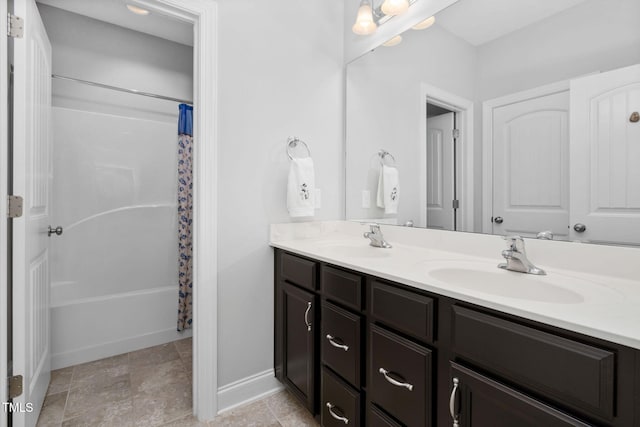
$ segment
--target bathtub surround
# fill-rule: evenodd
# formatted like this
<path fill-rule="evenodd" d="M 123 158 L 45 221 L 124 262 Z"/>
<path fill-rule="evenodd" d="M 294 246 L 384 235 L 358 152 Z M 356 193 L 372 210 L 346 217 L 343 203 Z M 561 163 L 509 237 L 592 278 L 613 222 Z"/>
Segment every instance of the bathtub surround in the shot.
<path fill-rule="evenodd" d="M 177 205 L 178 213 L 178 279 L 179 293 L 177 331 L 192 328 L 193 309 L 192 305 L 193 279 L 192 269 L 193 261 L 192 256 L 193 180 L 193 169 L 192 158 L 193 144 L 192 115 L 193 107 L 181 103 L 179 107 L 178 140 L 178 161 L 177 165 L 178 171 Z"/>

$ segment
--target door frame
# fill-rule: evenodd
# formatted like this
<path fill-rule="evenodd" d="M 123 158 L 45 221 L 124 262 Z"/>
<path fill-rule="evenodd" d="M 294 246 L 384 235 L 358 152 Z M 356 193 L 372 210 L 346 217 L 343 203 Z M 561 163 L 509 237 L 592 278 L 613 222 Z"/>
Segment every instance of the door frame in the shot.
<path fill-rule="evenodd" d="M 134 4 L 192 24 L 194 29 L 194 47 L 193 51 L 194 71 L 193 82 L 194 94 L 194 145 L 193 228 L 193 413 L 200 420 L 214 419 L 218 410 L 218 390 L 217 353 L 218 342 L 217 319 L 217 268 L 217 198 L 218 194 L 217 157 L 218 142 L 217 133 L 217 2 L 209 0 L 133 0 Z M 196 141 L 207 141 L 200 144 Z"/>
<path fill-rule="evenodd" d="M 420 115 L 419 150 L 420 160 L 419 183 L 420 217 L 418 226 L 426 228 L 427 220 L 427 151 L 426 147 L 427 135 L 427 102 L 447 109 L 457 114 L 457 127 L 459 131 L 457 156 L 456 160 L 458 173 L 456 178 L 458 199 L 460 203 L 458 214 L 459 231 L 474 231 L 474 188 L 473 184 L 474 178 L 474 105 L 473 101 L 466 99 L 426 83 L 420 83 Z"/>
<path fill-rule="evenodd" d="M 568 91 L 570 87 L 570 80 L 565 80 L 553 83 L 491 99 L 482 103 L 482 159 L 483 157 L 482 170 L 483 177 L 482 184 L 482 227 L 481 232 L 485 234 L 493 234 L 493 228 L 492 223 L 486 219 L 491 218 L 493 210 L 493 110 L 508 105 L 558 93 Z"/>
<path fill-rule="evenodd" d="M 193 414 L 200 420 L 213 419 L 218 413 L 218 395 L 217 348 L 218 344 L 217 317 L 217 197 L 218 193 L 217 158 L 218 139 L 217 134 L 217 2 L 208 0 L 131 0 L 131 3 L 192 24 L 194 29 L 194 138 L 198 141 L 206 141 L 206 144 L 197 144 L 194 149 L 194 193 L 193 308 L 194 327 L 193 338 Z M 7 129 L 8 72 L 6 18 L 0 20 L 0 102 L 0 129 Z M 7 248 L 6 217 L 7 175 L 1 172 L 0 180 L 0 248 Z M 6 401 L 6 377 L 7 361 L 5 352 L 0 350 L 0 402 Z M 0 273 L 0 317 L 8 314 L 7 297 L 7 277 Z M 3 131 L 0 135 L 0 170 L 6 171 L 9 163 L 7 158 L 8 138 Z M 7 349 L 7 330 L 0 328 L 0 348 Z M 0 427 L 7 427 L 6 415 L 1 408 Z M 7 12 L 6 2 L 0 2 L 0 16 L 5 17 Z M 0 259 L 0 271 L 5 272 L 7 260 L 4 254 Z"/>
<path fill-rule="evenodd" d="M 8 194 L 8 173 L 9 169 L 8 150 L 8 50 L 7 23 L 7 2 L 3 1 L 0 4 L 0 51 L 0 130 L 0 156 L 0 202 L 0 252 L 3 256 L 0 256 L 0 316 L 2 317 L 0 331 L 0 404 L 7 402 L 8 348 L 8 322 L 6 322 L 8 314 L 8 281 L 7 270 L 8 264 L 7 207 L 6 198 Z M 0 408 L 0 427 L 6 427 L 8 423 L 8 413 L 4 411 L 4 408 Z"/>

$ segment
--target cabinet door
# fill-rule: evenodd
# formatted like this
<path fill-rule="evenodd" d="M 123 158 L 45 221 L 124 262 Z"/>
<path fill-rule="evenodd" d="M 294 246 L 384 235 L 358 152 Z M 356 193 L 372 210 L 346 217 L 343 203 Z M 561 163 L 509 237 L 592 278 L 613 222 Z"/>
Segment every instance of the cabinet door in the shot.
<path fill-rule="evenodd" d="M 283 344 L 283 371 L 284 381 L 294 395 L 298 397 L 312 413 L 315 413 L 315 363 L 316 359 L 315 336 L 315 310 L 317 297 L 313 294 L 286 283 L 282 283 Z"/>
<path fill-rule="evenodd" d="M 482 427 L 486 426 L 499 427 L 537 427 L 541 426 L 550 427 L 585 426 L 589 425 L 555 409 L 475 372 L 452 362 L 451 367 L 451 394 L 450 407 L 453 425 L 463 427 Z"/>

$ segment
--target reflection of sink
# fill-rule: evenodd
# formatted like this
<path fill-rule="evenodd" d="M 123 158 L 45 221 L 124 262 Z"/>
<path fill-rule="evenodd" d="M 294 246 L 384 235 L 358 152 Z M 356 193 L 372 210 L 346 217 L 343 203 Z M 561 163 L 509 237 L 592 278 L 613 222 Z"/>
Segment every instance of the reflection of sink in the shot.
<path fill-rule="evenodd" d="M 341 256 L 361 258 L 385 258 L 391 256 L 393 248 L 377 248 L 369 245 L 368 240 L 363 240 L 362 242 L 356 241 L 346 241 L 324 242 L 318 244 L 317 248 L 329 253 L 334 256 Z"/>
<path fill-rule="evenodd" d="M 618 294 L 613 290 L 597 283 L 582 279 L 554 272 L 548 272 L 547 277 L 508 271 L 499 269 L 494 265 L 484 262 L 458 261 L 448 260 L 422 264 L 430 265 L 426 273 L 428 277 L 453 287 L 459 287 L 479 292 L 503 297 L 540 302 L 562 304 L 575 304 L 583 302 L 587 299 L 595 299 L 605 294 L 609 297 Z"/>

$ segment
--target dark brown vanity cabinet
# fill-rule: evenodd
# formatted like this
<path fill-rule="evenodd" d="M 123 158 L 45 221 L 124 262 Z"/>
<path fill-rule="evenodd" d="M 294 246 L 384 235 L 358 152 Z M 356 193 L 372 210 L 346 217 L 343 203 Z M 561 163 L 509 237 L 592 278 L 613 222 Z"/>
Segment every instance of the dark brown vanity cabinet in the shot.
<path fill-rule="evenodd" d="M 275 365 L 276 375 L 309 409 L 323 425 L 330 426 L 503 427 L 605 426 L 616 427 L 640 427 L 640 351 L 552 326 L 467 303 L 284 252 L 276 249 Z"/>
<path fill-rule="evenodd" d="M 317 345 L 319 327 L 318 322 L 318 296 L 313 291 L 317 282 L 317 266 L 315 262 L 284 253 L 278 253 L 277 258 L 280 262 L 276 267 L 276 288 L 275 299 L 276 305 L 275 328 L 275 369 L 277 378 L 284 383 L 291 392 L 314 414 L 317 409 L 316 401 L 318 384 L 317 377 L 318 370 L 317 363 Z"/>

